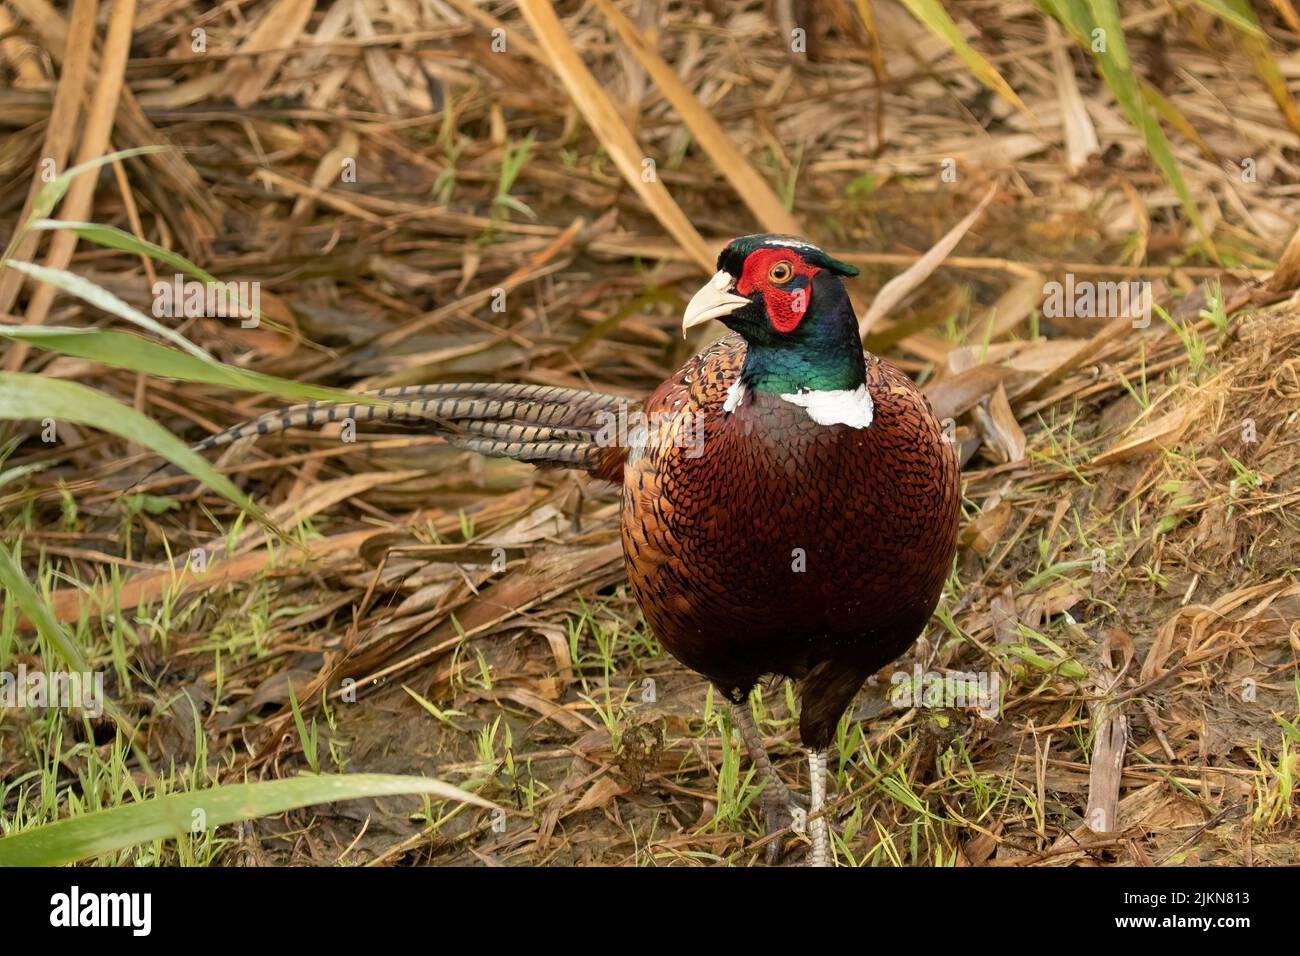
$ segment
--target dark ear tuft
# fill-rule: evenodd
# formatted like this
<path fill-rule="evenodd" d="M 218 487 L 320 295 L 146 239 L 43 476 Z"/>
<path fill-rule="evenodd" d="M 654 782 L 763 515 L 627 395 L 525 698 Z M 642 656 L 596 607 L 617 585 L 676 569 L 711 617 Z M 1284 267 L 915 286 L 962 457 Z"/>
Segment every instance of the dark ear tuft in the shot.
<path fill-rule="evenodd" d="M 859 275 L 860 271 L 857 267 L 837 259 L 819 251 L 817 255 L 806 256 L 809 260 L 841 276 L 852 277 Z"/>

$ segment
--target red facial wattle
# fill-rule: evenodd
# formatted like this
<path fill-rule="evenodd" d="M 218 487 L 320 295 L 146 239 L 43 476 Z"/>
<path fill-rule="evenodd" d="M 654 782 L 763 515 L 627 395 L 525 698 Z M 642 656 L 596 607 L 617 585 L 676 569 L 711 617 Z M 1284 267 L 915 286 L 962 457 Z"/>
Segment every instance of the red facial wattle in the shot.
<path fill-rule="evenodd" d="M 793 331 L 803 319 L 811 305 L 810 301 L 812 280 L 819 268 L 808 264 L 788 249 L 773 248 L 755 250 L 745 260 L 742 273 L 735 288 L 740 295 L 750 295 L 756 290 L 761 292 L 769 321 L 776 331 L 783 334 Z M 783 282 L 773 281 L 769 273 L 782 261 L 788 263 L 792 271 L 791 277 Z"/>

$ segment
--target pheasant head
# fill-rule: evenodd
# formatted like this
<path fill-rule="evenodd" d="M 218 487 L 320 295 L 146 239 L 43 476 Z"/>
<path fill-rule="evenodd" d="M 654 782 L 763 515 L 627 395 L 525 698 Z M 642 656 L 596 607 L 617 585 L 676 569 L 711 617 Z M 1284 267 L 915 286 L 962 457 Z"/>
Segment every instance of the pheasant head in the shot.
<path fill-rule="evenodd" d="M 866 377 L 856 318 L 841 277 L 858 275 L 858 270 L 799 238 L 770 234 L 757 234 L 734 239 L 723 249 L 718 260 L 718 271 L 691 300 L 683 318 L 683 331 L 714 318 L 744 337 L 748 345 L 741 381 L 745 387 L 784 394 L 858 389 Z"/>

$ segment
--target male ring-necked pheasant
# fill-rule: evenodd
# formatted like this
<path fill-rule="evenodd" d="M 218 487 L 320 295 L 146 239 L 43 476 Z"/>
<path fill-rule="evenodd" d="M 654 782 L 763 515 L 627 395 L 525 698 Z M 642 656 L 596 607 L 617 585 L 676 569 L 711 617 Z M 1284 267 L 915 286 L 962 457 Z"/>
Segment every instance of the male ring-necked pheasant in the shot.
<path fill-rule="evenodd" d="M 820 816 L 826 793 L 826 751 L 842 714 L 868 677 L 903 653 L 921 633 L 938 601 L 955 549 L 959 500 L 958 463 L 925 399 L 902 371 L 861 348 L 856 318 L 841 279 L 858 271 L 803 240 L 773 234 L 736 238 L 719 254 L 718 271 L 687 305 L 683 331 L 715 318 L 734 331 L 694 356 L 642 403 L 636 436 L 621 445 L 611 441 L 610 422 L 628 400 L 598 392 L 533 385 L 490 384 L 411 386 L 368 393 L 391 400 L 391 406 L 303 405 L 275 412 L 201 442 L 202 449 L 250 435 L 345 418 L 419 423 L 467 449 L 541 464 L 577 468 L 622 485 L 622 540 L 629 578 L 649 626 L 668 651 L 725 693 L 752 759 L 766 780 L 762 795 L 769 830 L 780 825 L 796 798 L 772 770 L 749 707 L 748 694 L 765 674 L 783 675 L 800 681 L 800 735 L 809 755 L 811 864 L 830 862 L 827 822 Z"/>

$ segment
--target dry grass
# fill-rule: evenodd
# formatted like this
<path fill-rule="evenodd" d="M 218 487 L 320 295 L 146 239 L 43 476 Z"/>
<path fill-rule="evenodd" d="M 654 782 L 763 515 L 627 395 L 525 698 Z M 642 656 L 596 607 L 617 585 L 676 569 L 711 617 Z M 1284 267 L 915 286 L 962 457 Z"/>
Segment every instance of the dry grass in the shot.
<path fill-rule="evenodd" d="M 1030 4 L 949 4 L 966 37 L 1024 105 L 994 93 L 898 3 L 704 3 L 484 4 L 267 1 L 233 7 L 7 0 L 0 13 L 0 236 L 24 221 L 46 158 L 58 170 L 106 149 L 172 143 L 176 151 L 128 159 L 69 193 L 60 216 L 112 224 L 186 255 L 222 279 L 261 282 L 263 325 L 206 317 L 182 321 L 181 331 L 225 361 L 290 378 L 351 388 L 489 378 L 647 392 L 699 345 L 678 335 L 680 310 L 722 240 L 759 229 L 798 229 L 864 270 L 852 289 L 860 310 L 996 187 L 993 200 L 943 265 L 866 330 L 866 342 L 921 380 L 966 453 L 964 542 L 935 625 L 899 668 L 999 674 L 1004 700 L 995 720 L 964 707 L 892 707 L 888 672 L 864 692 L 831 757 L 839 860 L 876 864 L 1299 863 L 1300 405 L 1300 245 L 1262 282 L 1300 222 L 1300 141 L 1253 45 L 1198 3 L 1147 3 L 1124 13 L 1130 54 L 1166 109 L 1168 138 L 1213 244 L 1198 233 L 1083 50 Z M 61 422 L 54 446 L 31 423 L 0 470 L 5 542 L 23 541 L 24 566 L 141 730 L 137 741 L 165 782 L 115 752 L 111 723 L 0 709 L 0 821 L 23 826 L 156 790 L 337 769 L 431 774 L 508 806 L 507 816 L 395 798 L 318 808 L 115 856 L 116 861 L 574 864 L 755 863 L 763 853 L 752 780 L 702 681 L 658 650 L 624 585 L 613 490 L 577 476 L 473 458 L 419 434 L 291 433 L 227 452 L 221 466 L 290 533 L 288 542 L 236 526 L 236 509 L 182 475 L 155 477 L 123 493 L 157 464 L 119 440 Z M 8 344 L 4 366 L 91 383 L 192 440 L 277 404 Z M 73 270 L 148 313 L 161 265 L 75 241 L 65 231 L 43 248 L 35 232 L 12 255 Z M 1043 316 L 1044 283 L 1064 277 L 1151 280 L 1170 321 Z M 10 321 L 110 325 L 113 319 L 0 272 L 0 312 Z M 781 773 L 806 789 L 787 690 L 766 692 L 761 723 Z M 8 601 L 0 625 L 0 669 L 41 666 L 43 651 Z M 1295 76 L 1297 25 L 1257 6 L 1282 76 Z M 215 554 L 203 575 L 183 568 L 192 548 Z M 790 30 L 803 24 L 807 54 L 790 51 Z"/>

